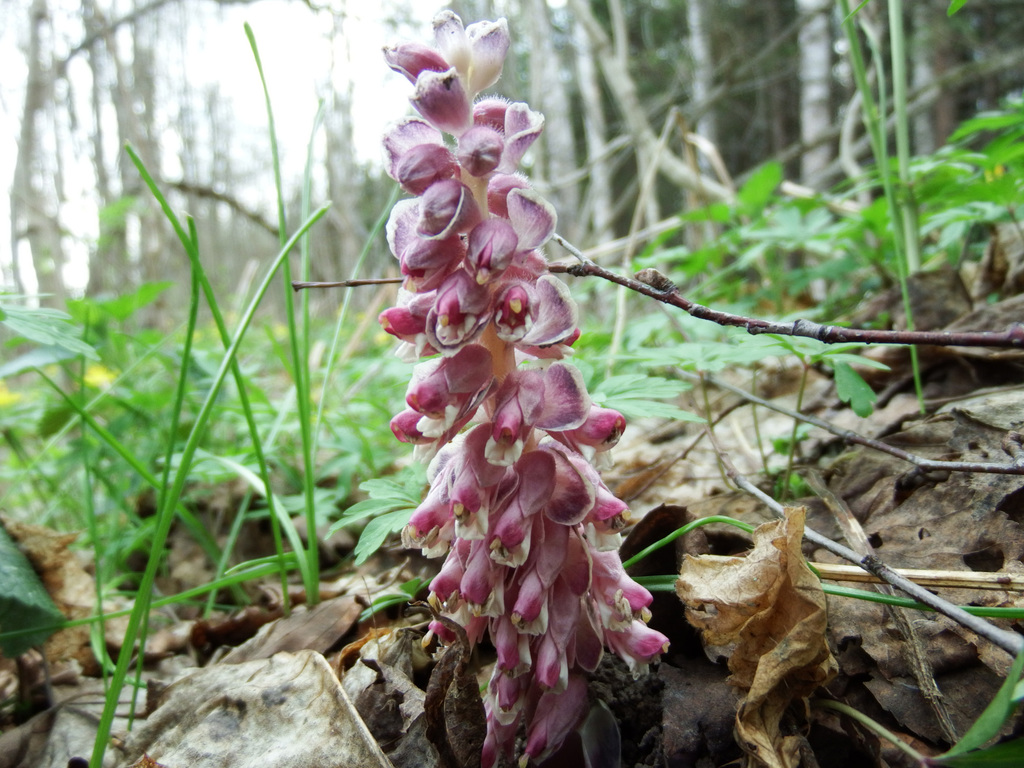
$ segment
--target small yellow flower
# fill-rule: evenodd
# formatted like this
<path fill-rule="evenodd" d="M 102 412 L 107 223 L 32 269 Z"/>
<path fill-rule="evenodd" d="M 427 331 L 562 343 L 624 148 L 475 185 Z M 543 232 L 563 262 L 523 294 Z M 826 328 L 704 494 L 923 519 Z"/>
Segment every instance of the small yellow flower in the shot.
<path fill-rule="evenodd" d="M 15 404 L 22 399 L 22 394 L 11 392 L 7 386 L 5 381 L 0 380 L 0 408 Z"/>
<path fill-rule="evenodd" d="M 107 389 L 116 379 L 118 374 L 101 364 L 94 363 L 87 366 L 84 377 L 84 381 L 87 386 L 97 389 Z"/>

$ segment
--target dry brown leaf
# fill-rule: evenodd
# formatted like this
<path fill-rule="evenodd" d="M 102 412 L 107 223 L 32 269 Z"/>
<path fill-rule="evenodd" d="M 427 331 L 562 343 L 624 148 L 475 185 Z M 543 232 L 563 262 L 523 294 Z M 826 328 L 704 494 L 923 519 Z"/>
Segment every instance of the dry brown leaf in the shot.
<path fill-rule="evenodd" d="M 677 593 L 686 606 L 687 619 L 702 631 L 706 645 L 731 647 L 729 662 L 732 683 L 746 691 L 736 717 L 737 741 L 756 763 L 771 768 L 794 768 L 800 763 L 800 737 L 783 736 L 779 727 L 785 710 L 793 700 L 806 697 L 833 677 L 838 669 L 825 640 L 826 622 L 825 598 L 819 582 L 804 562 L 801 546 L 806 509 L 788 508 L 785 520 L 764 524 L 754 531 L 754 548 L 747 556 L 709 561 L 699 558 L 686 558 L 676 585 Z"/>

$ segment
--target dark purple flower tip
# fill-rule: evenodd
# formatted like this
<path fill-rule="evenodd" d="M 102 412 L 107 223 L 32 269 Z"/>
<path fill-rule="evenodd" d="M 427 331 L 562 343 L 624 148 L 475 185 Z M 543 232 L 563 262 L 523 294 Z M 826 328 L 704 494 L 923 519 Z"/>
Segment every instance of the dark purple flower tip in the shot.
<path fill-rule="evenodd" d="M 435 144 L 421 144 L 412 148 L 400 157 L 394 167 L 392 175 L 405 191 L 415 195 L 422 195 L 429 186 L 440 180 L 452 178 L 456 174 L 458 167 L 455 156 L 445 147 Z"/>
<path fill-rule="evenodd" d="M 410 100 L 416 110 L 432 125 L 442 131 L 458 136 L 467 130 L 472 126 L 472 105 L 457 71 L 454 67 L 444 72 L 423 71 L 417 79 L 414 93 Z"/>
<path fill-rule="evenodd" d="M 482 177 L 494 170 L 498 165 L 501 159 L 504 143 L 500 133 L 492 128 L 480 125 L 474 125 L 459 138 L 457 154 L 459 164 L 471 175 L 477 177 Z"/>
<path fill-rule="evenodd" d="M 481 284 L 487 283 L 501 276 L 511 263 L 517 249 L 518 239 L 513 228 L 507 221 L 497 218 L 492 218 L 481 222 L 470 231 L 468 238 L 467 263 L 475 273 L 476 281 Z"/>
<path fill-rule="evenodd" d="M 494 319 L 497 336 L 507 343 L 516 343 L 525 336 L 532 324 L 531 311 L 531 300 L 528 286 L 522 283 L 513 283 L 506 287 L 498 298 Z"/>
<path fill-rule="evenodd" d="M 479 285 L 465 269 L 458 269 L 446 278 L 444 282 L 438 289 L 435 304 L 428 314 L 426 326 L 427 339 L 434 348 L 449 354 L 475 338 L 489 319 L 490 294 L 486 286 Z"/>
<path fill-rule="evenodd" d="M 554 207 L 533 189 L 510 189 L 506 199 L 508 217 L 519 238 L 519 248 L 523 251 L 529 251 L 538 248 L 549 240 L 554 233 L 557 221 L 557 215 Z"/>
<path fill-rule="evenodd" d="M 481 99 L 474 104 L 472 113 L 475 126 L 480 126 L 492 128 L 500 134 L 504 135 L 506 113 L 511 101 L 502 97 L 493 96 Z"/>
<path fill-rule="evenodd" d="M 399 441 L 412 444 L 426 444 L 433 442 L 433 438 L 425 436 L 417 426 L 422 417 L 420 413 L 411 409 L 406 409 L 392 418 L 390 425 L 392 432 Z"/>
<path fill-rule="evenodd" d="M 429 187 L 420 199 L 420 215 L 416 231 L 420 236 L 429 239 L 442 239 L 466 233 L 481 220 L 481 214 L 470 190 L 463 184 L 453 179 L 439 181 Z"/>
<path fill-rule="evenodd" d="M 507 219 L 509 218 L 507 199 L 509 194 L 515 189 L 529 189 L 529 183 L 524 176 L 516 174 L 496 174 L 489 179 L 487 193 L 488 209 L 491 214 Z"/>
<path fill-rule="evenodd" d="M 518 102 L 509 105 L 505 117 L 504 135 L 505 139 L 505 148 L 499 170 L 504 173 L 510 173 L 514 172 L 528 149 L 536 141 L 543 129 L 544 123 L 544 117 L 541 113 L 533 111 L 524 103 Z"/>

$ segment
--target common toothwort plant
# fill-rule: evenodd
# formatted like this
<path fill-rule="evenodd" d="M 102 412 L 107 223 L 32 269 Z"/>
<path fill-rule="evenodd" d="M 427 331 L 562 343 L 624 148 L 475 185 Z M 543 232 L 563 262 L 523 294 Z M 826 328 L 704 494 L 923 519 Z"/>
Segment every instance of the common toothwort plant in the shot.
<path fill-rule="evenodd" d="M 406 397 L 407 408 L 392 419 L 393 433 L 429 462 L 430 490 L 403 533 L 404 544 L 447 559 L 431 586 L 430 603 L 463 626 L 473 644 L 488 633 L 498 655 L 484 701 L 489 726 L 481 760 L 486 768 L 512 749 L 520 719 L 528 721 L 524 762 L 551 754 L 578 723 L 587 707 L 585 672 L 595 670 L 606 646 L 620 656 L 637 675 L 667 647 L 667 637 L 647 627 L 651 595 L 627 576 L 616 553 L 629 508 L 606 488 L 598 471 L 626 425 L 621 413 L 592 404 L 579 370 L 565 361 L 578 334 L 576 305 L 564 283 L 549 273 L 541 248 L 554 234 L 556 213 L 516 168 L 543 128 L 544 118 L 526 104 L 477 95 L 498 80 L 510 41 L 505 19 L 465 27 L 450 10 L 434 18 L 434 46 L 408 42 L 384 49 L 387 64 L 415 84 L 411 102 L 419 114 L 393 125 L 383 138 L 388 172 L 413 197 L 396 204 L 387 226 L 388 242 L 405 278 L 397 304 L 379 315 L 383 328 L 401 340 L 400 354 L 410 359 L 429 358 L 415 366 Z M 444 641 L 455 640 L 442 623 L 433 622 L 430 629 Z"/>

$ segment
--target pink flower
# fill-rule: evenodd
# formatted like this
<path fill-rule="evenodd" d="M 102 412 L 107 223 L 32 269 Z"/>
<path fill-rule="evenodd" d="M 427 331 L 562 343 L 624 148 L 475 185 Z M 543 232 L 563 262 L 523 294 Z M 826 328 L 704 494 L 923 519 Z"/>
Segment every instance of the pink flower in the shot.
<path fill-rule="evenodd" d="M 625 573 L 616 551 L 629 508 L 609 491 L 592 461 L 606 456 L 626 426 L 621 413 L 593 405 L 581 372 L 564 360 L 579 334 L 577 308 L 565 283 L 549 273 L 543 247 L 555 233 L 556 211 L 515 169 L 543 128 L 544 117 L 522 103 L 475 95 L 498 79 L 510 43 L 505 20 L 468 26 L 449 10 L 434 17 L 434 47 L 404 43 L 385 50 L 387 63 L 416 85 L 412 101 L 420 115 L 391 126 L 383 139 L 388 173 L 414 198 L 396 203 L 387 224 L 387 242 L 406 281 L 395 306 L 379 314 L 383 329 L 400 339 L 403 358 L 431 357 L 415 366 L 406 394 L 407 408 L 391 420 L 396 438 L 415 445 L 414 454 L 433 457 L 427 474 L 430 489 L 403 532 L 403 543 L 432 556 L 448 555 L 431 584 L 430 605 L 463 626 L 471 644 L 489 635 L 498 656 L 485 698 L 488 727 L 480 762 L 489 768 L 513 748 L 521 719 L 527 720 L 526 761 L 551 755 L 580 720 L 587 705 L 585 672 L 595 670 L 606 647 L 621 655 L 637 673 L 666 649 L 666 638 L 645 625 L 652 596 Z M 454 642 L 454 632 L 436 619 L 429 628 L 441 641 Z M 455 137 L 457 150 L 451 152 L 442 131 Z"/>

